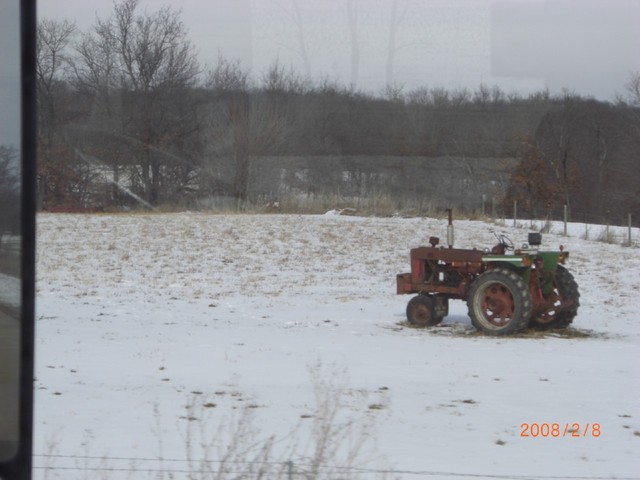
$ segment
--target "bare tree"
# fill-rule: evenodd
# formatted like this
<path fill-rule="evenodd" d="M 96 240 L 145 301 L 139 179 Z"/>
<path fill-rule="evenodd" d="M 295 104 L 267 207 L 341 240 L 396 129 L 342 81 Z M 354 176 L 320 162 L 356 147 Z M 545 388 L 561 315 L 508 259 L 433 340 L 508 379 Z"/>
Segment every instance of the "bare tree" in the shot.
<path fill-rule="evenodd" d="M 560 200 L 567 207 L 570 217 L 572 204 L 572 195 L 580 170 L 574 157 L 574 144 L 576 140 L 576 125 L 570 119 L 568 114 L 559 114 L 551 113 L 542 121 L 536 134 L 538 153 L 545 161 L 554 181 L 560 192 Z M 571 109 L 571 105 L 566 105 L 566 109 Z"/>
<path fill-rule="evenodd" d="M 491 88 L 485 83 L 481 83 L 476 91 L 473 92 L 473 102 L 479 105 L 486 105 L 490 103 L 492 96 Z"/>
<path fill-rule="evenodd" d="M 576 214 L 589 221 L 602 221 L 608 216 L 607 212 L 618 210 L 617 214 L 619 219 L 628 211 L 636 211 L 637 204 L 638 165 L 634 151 L 640 142 L 638 133 L 629 117 L 629 107 L 617 106 L 596 101 L 570 97 L 553 106 L 542 118 L 534 136 L 524 150 L 521 163 L 514 175 L 514 183 L 526 188 L 531 201 L 543 206 L 548 202 L 557 215 L 561 210 L 562 205 L 567 205 L 570 214 Z"/>
<path fill-rule="evenodd" d="M 303 94 L 307 92 L 311 89 L 310 80 L 299 75 L 292 69 L 286 69 L 277 60 L 271 64 L 261 76 L 261 87 L 268 93 L 286 92 L 296 94 Z"/>
<path fill-rule="evenodd" d="M 282 72 L 277 64 L 268 71 L 263 78 L 266 82 L 266 91 L 261 92 L 251 87 L 248 71 L 244 70 L 237 61 L 229 61 L 220 56 L 216 67 L 210 72 L 207 84 L 213 94 L 209 114 L 209 128 L 207 133 L 209 148 L 209 177 L 217 183 L 222 193 L 230 194 L 242 204 L 248 199 L 248 191 L 251 163 L 256 156 L 264 155 L 284 140 L 287 127 L 287 117 L 288 111 L 281 96 L 271 97 L 268 91 L 274 92 L 279 89 L 292 88 L 296 81 L 282 77 Z"/>
<path fill-rule="evenodd" d="M 635 130 L 637 136 L 640 136 L 640 71 L 630 73 L 629 80 L 625 86 L 627 93 L 626 97 L 619 99 L 621 104 L 629 106 L 628 115 Z"/>
<path fill-rule="evenodd" d="M 57 91 L 63 84 L 63 76 L 70 66 L 70 51 L 76 30 L 75 24 L 67 20 L 57 21 L 45 19 L 38 24 L 37 31 L 36 54 L 36 71 L 40 108 L 39 112 L 45 118 L 40 121 L 41 128 L 51 129 L 56 121 L 56 115 L 54 101 Z"/>
<path fill-rule="evenodd" d="M 513 201 L 517 201 L 521 212 L 528 211 L 533 218 L 539 217 L 541 208 L 548 208 L 559 200 L 559 191 L 555 182 L 549 181 L 549 170 L 547 161 L 532 137 L 526 136 L 522 144 L 521 160 L 512 174 L 511 183 L 508 194 L 505 199 L 505 209 L 509 208 Z"/>
<path fill-rule="evenodd" d="M 36 72 L 39 109 L 38 150 L 38 182 L 39 202 L 61 201 L 64 196 L 65 184 L 74 174 L 70 166 L 69 152 L 61 136 L 60 127 L 64 121 L 62 111 L 64 107 L 62 103 L 68 89 L 66 81 L 72 62 L 72 45 L 76 32 L 75 24 L 67 20 L 57 21 L 45 19 L 38 23 L 36 49 Z"/>
<path fill-rule="evenodd" d="M 138 11 L 139 0 L 124 0 L 115 4 L 113 14 L 105 20 L 98 19 L 91 33 L 84 37 L 78 48 L 79 63 L 76 69 L 77 86 L 91 94 L 99 113 L 100 126 L 113 136 L 118 136 L 123 144 L 134 153 L 136 160 L 128 165 L 130 182 L 148 203 L 153 205 L 171 196 L 180 185 L 179 177 L 184 178 L 185 171 L 196 167 L 176 146 L 184 143 L 183 139 L 196 131 L 192 90 L 198 79 L 199 67 L 194 50 L 178 12 L 166 6 L 152 13 Z"/>
<path fill-rule="evenodd" d="M 633 106 L 640 107 L 640 72 L 631 72 L 629 80 L 625 86 L 627 93 L 628 102 Z"/>

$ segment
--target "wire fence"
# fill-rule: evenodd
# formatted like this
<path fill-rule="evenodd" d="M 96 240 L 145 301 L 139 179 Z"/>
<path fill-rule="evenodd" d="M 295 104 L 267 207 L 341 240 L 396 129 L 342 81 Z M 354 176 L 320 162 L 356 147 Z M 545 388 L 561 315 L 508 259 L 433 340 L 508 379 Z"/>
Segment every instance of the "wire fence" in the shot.
<path fill-rule="evenodd" d="M 480 208 L 482 216 L 489 216 L 496 218 L 505 216 L 522 220 L 565 220 L 576 223 L 585 223 L 597 225 L 626 226 L 640 227 L 640 215 L 632 215 L 633 209 L 624 210 L 620 209 L 615 210 L 603 209 L 598 212 L 583 209 L 578 206 L 556 205 L 537 205 L 533 206 L 527 202 L 523 203 L 516 201 L 506 204 L 498 201 L 495 197 L 488 195 L 481 195 Z"/>
<path fill-rule="evenodd" d="M 550 207 L 535 209 L 528 207 L 522 211 L 518 202 L 514 201 L 510 209 L 503 206 L 498 206 L 494 198 L 483 194 L 480 214 L 484 217 L 491 217 L 494 221 L 502 220 L 505 225 L 510 224 L 515 227 L 527 227 L 548 232 L 552 229 L 565 236 L 579 236 L 583 239 L 601 241 L 608 243 L 618 243 L 624 246 L 640 246 L 640 231 L 639 218 L 633 216 L 632 213 L 612 212 L 608 211 L 603 215 L 564 206 L 559 209 Z"/>
<path fill-rule="evenodd" d="M 447 471 L 371 468 L 348 466 L 315 465 L 302 461 L 271 462 L 267 461 L 224 461 L 220 460 L 135 457 L 122 457 L 36 454 L 34 458 L 34 471 L 43 471 L 47 478 L 49 472 L 61 472 L 67 480 L 71 472 L 77 472 L 84 478 L 93 473 L 100 478 L 137 478 L 141 475 L 152 475 L 156 479 L 175 479 L 177 475 L 182 475 L 191 480 L 210 478 L 230 480 L 250 480 L 262 478 L 276 478 L 286 480 L 311 480 L 324 479 L 339 480 L 367 478 L 405 478 L 409 477 L 428 478 L 471 478 L 525 480 L 602 480 L 615 478 L 617 480 L 640 480 L 640 476 L 611 475 L 603 476 L 509 474 L 501 474 L 485 472 L 479 473 Z"/>

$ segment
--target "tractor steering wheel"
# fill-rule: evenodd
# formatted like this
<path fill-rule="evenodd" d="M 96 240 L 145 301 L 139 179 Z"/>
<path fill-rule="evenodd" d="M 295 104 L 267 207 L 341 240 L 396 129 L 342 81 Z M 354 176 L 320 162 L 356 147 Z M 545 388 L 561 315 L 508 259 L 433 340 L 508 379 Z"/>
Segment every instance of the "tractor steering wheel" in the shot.
<path fill-rule="evenodd" d="M 496 234 L 499 244 L 503 246 L 505 250 L 509 250 L 514 251 L 515 247 L 512 241 L 504 234 Z"/>

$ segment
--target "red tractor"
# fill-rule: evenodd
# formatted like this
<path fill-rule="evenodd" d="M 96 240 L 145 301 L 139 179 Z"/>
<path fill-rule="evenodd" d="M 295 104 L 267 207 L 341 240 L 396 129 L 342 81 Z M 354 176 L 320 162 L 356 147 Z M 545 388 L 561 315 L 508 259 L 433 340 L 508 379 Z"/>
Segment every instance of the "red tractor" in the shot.
<path fill-rule="evenodd" d="M 448 303 L 450 299 L 460 299 L 467 302 L 469 315 L 474 326 L 487 334 L 502 335 L 518 332 L 530 326 L 542 329 L 555 328 L 565 328 L 570 325 L 577 314 L 579 302 L 578 286 L 571 273 L 563 266 L 570 254 L 561 248 L 557 251 L 540 251 L 541 233 L 529 233 L 528 243 L 517 249 L 505 235 L 497 235 L 498 242 L 493 248 L 482 250 L 453 248 L 453 228 L 451 214 L 449 211 L 448 248 L 439 245 L 438 237 L 429 238 L 430 245 L 412 249 L 410 253 L 411 272 L 397 275 L 397 294 L 418 294 L 408 302 L 406 312 L 409 323 L 416 326 L 425 327 L 439 324 L 448 313 Z"/>

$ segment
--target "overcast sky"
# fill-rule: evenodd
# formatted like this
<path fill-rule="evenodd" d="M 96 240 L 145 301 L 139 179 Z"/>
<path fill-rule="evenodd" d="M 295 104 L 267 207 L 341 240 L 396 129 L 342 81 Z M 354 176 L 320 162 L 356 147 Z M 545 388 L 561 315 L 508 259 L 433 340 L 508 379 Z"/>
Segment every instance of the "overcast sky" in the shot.
<path fill-rule="evenodd" d="M 566 88 L 579 94 L 609 100 L 622 91 L 631 71 L 640 71 L 640 0 L 175 0 L 170 4 L 182 11 L 182 17 L 203 63 L 214 64 L 219 51 L 224 57 L 240 59 L 257 77 L 276 60 L 300 73 L 316 78 L 327 77 L 369 92 L 378 92 L 389 82 L 410 90 L 419 86 L 443 86 L 450 89 L 464 87 L 475 89 L 482 83 L 501 86 L 506 92 L 517 91 L 524 94 L 547 87 L 554 93 Z M 39 0 L 39 17 L 74 20 L 82 30 L 89 27 L 97 15 L 105 17 L 112 11 L 112 0 Z M 161 0 L 142 0 L 142 6 L 150 12 L 168 3 Z"/>

